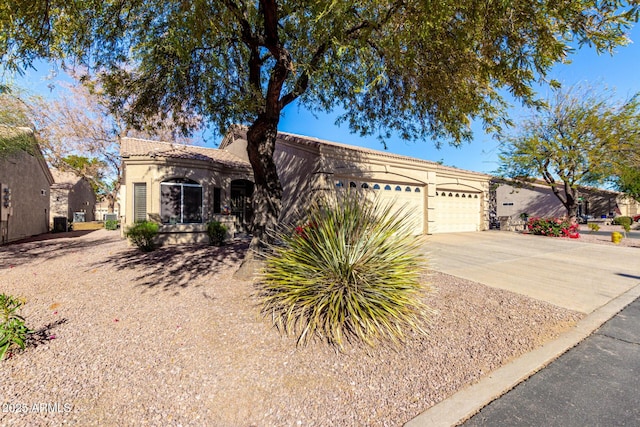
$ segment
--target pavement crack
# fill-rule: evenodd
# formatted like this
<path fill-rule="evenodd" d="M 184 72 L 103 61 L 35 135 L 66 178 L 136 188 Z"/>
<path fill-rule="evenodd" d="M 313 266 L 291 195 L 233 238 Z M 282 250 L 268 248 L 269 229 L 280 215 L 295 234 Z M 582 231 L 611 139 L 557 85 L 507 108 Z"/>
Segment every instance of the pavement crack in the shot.
<path fill-rule="evenodd" d="M 603 333 L 599 333 L 596 335 L 598 335 L 612 339 L 622 342 L 626 343 L 640 346 L 640 342 L 631 341 L 623 339 L 613 336 Z"/>

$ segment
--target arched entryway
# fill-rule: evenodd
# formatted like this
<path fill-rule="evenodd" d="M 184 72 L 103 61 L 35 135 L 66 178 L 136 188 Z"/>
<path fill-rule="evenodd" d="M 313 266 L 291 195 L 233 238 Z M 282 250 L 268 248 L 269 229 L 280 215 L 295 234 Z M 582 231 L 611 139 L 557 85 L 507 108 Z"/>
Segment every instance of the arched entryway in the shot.
<path fill-rule="evenodd" d="M 245 179 L 231 180 L 230 198 L 231 206 L 230 205 L 231 214 L 236 216 L 237 220 L 237 227 L 244 232 L 251 233 L 251 224 L 253 216 L 252 197 L 254 190 L 254 183 Z"/>

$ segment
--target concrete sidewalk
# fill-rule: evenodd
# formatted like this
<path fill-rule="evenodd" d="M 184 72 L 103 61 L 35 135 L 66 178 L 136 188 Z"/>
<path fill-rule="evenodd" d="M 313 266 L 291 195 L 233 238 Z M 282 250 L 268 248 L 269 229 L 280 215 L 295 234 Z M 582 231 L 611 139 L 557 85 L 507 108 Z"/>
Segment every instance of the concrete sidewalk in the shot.
<path fill-rule="evenodd" d="M 490 375 L 431 408 L 406 424 L 410 427 L 458 425 L 476 413 L 488 404 L 540 370 L 590 335 L 603 324 L 640 296 L 640 271 L 637 260 L 640 253 L 637 249 L 576 242 L 563 239 L 547 238 L 494 231 L 479 233 L 460 233 L 430 236 L 426 246 L 434 269 L 453 275 L 546 301 L 559 306 L 588 314 L 575 328 L 553 341 L 494 371 Z"/>

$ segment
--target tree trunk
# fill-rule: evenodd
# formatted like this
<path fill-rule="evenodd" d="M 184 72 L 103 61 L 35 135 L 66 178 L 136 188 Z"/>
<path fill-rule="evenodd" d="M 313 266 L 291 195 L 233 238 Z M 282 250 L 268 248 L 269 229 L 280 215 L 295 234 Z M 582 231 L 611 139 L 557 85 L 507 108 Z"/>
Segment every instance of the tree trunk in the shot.
<path fill-rule="evenodd" d="M 572 223 L 576 223 L 577 221 L 578 208 L 579 192 L 577 189 L 572 187 L 565 183 L 565 192 L 566 200 L 564 204 L 567 211 L 567 216 L 568 220 Z"/>
<path fill-rule="evenodd" d="M 234 274 L 234 278 L 241 280 L 252 280 L 255 276 L 255 272 L 262 268 L 262 261 L 256 254 L 265 248 L 265 244 L 273 240 L 273 235 L 269 232 L 276 228 L 281 210 L 282 188 L 273 158 L 277 135 L 278 120 L 269 120 L 261 117 L 249 127 L 247 134 L 247 152 L 253 170 L 254 180 L 252 232 L 253 237 L 244 259 L 239 268 Z"/>
<path fill-rule="evenodd" d="M 271 240 L 270 231 L 276 229 L 282 205 L 282 187 L 277 172 L 273 157 L 276 143 L 278 120 L 268 119 L 261 116 L 249 128 L 247 134 L 247 152 L 253 170 L 254 180 L 253 207 L 252 236 L 251 249 L 258 250 L 262 249 L 265 243 Z"/>

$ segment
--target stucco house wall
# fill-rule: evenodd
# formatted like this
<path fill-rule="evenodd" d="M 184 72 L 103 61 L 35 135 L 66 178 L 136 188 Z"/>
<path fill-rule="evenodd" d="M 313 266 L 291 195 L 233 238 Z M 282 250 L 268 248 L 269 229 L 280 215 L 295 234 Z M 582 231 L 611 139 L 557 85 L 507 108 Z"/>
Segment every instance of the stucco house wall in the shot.
<path fill-rule="evenodd" d="M 52 169 L 52 174 L 54 178 L 54 183 L 51 187 L 51 209 L 50 222 L 52 226 L 55 217 L 65 217 L 71 223 L 74 219 L 74 213 L 79 212 L 84 212 L 85 222 L 95 221 L 95 212 L 96 196 L 88 180 L 82 177 L 77 176 L 73 172 L 61 171 L 57 169 Z"/>
<path fill-rule="evenodd" d="M 145 206 L 146 218 L 161 223 L 161 242 L 174 244 L 196 242 L 201 243 L 207 242 L 206 223 L 215 219 L 226 225 L 234 232 L 238 224 L 222 211 L 231 204 L 231 181 L 251 178 L 251 170 L 248 164 L 229 153 L 224 153 L 214 149 L 143 140 L 134 138 L 123 138 L 121 146 L 124 169 L 123 180 L 120 191 L 120 216 L 123 232 L 136 221 L 134 190 L 134 186 L 144 186 L 146 193 Z M 161 183 L 175 180 L 188 180 L 202 186 L 202 223 L 163 224 L 161 216 Z M 220 212 L 215 212 L 214 199 L 216 187 L 220 193 Z"/>
<path fill-rule="evenodd" d="M 415 224 L 416 234 L 427 234 L 451 231 L 480 231 L 489 229 L 488 195 L 490 176 L 483 174 L 445 166 L 424 160 L 297 135 L 281 132 L 278 137 L 274 158 L 283 187 L 283 220 L 304 208 L 316 192 L 335 189 L 338 182 L 345 186 L 354 185 L 360 190 L 366 185 L 370 193 L 377 194 L 373 187 L 380 187 L 377 197 L 395 201 L 397 205 L 406 205 Z M 226 136 L 219 148 L 231 152 L 247 161 L 245 131 L 241 128 L 234 128 Z M 445 190 L 453 197 L 475 198 L 472 203 L 458 204 L 458 210 L 467 210 L 463 215 L 451 211 L 457 205 L 439 196 Z M 390 193 L 383 190 L 388 184 L 393 188 Z M 403 189 L 399 192 L 393 191 L 398 187 Z M 406 188 L 411 188 L 411 193 L 406 192 Z"/>
<path fill-rule="evenodd" d="M 562 217 L 567 215 L 566 210 L 549 186 L 543 183 L 535 182 L 523 187 L 512 185 L 507 181 L 496 179 L 494 183 L 496 198 L 496 217 L 507 217 L 516 218 L 525 212 L 528 216 L 549 217 Z M 620 193 L 606 190 L 584 187 L 579 189 L 581 200 L 578 214 L 589 215 L 595 218 L 628 215 L 638 204 L 628 200 Z"/>
<path fill-rule="evenodd" d="M 286 133 L 279 133 L 274 156 L 278 174 L 283 187 L 282 214 L 280 221 L 289 221 L 298 217 L 313 197 L 327 191 L 355 190 L 384 202 L 393 203 L 393 209 L 398 212 L 402 206 L 415 234 L 425 234 L 456 231 L 481 231 L 489 228 L 488 211 L 489 175 L 444 166 L 433 162 Z M 253 188 L 251 170 L 246 149 L 246 128 L 234 127 L 225 135 L 219 149 L 189 146 L 127 138 L 122 141 L 121 152 L 124 168 L 124 180 L 120 194 L 123 230 L 135 222 L 136 216 L 161 222 L 162 240 L 169 242 L 206 241 L 205 226 L 207 221 L 214 219 L 232 222 L 236 230 L 246 229 L 249 213 L 238 208 L 240 202 L 249 204 Z M 186 194 L 185 188 L 202 188 L 202 217 L 195 221 L 169 221 L 161 213 L 164 205 L 172 196 L 161 192 L 171 186 L 182 195 Z M 215 190 L 219 195 L 218 208 L 230 206 L 225 213 L 216 211 L 213 200 Z M 177 198 L 172 204 L 184 206 Z"/>
<path fill-rule="evenodd" d="M 52 183 L 53 179 L 39 148 L 34 144 L 33 152 L 20 151 L 5 158 L 0 158 L 0 243 L 5 243 L 44 233 L 49 230 L 49 203 L 50 193 L 49 188 Z M 3 197 L 5 188 L 9 189 L 11 194 L 11 207 L 5 207 Z M 12 129 L 11 132 L 20 132 L 34 137 L 29 129 Z M 6 129 L 0 129 L 0 132 L 10 132 Z"/>

